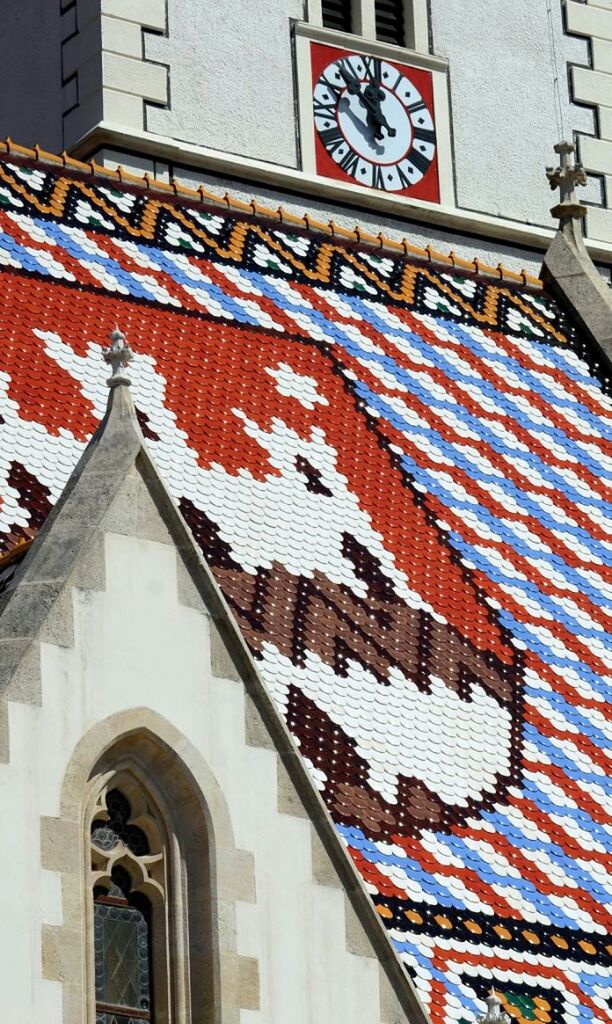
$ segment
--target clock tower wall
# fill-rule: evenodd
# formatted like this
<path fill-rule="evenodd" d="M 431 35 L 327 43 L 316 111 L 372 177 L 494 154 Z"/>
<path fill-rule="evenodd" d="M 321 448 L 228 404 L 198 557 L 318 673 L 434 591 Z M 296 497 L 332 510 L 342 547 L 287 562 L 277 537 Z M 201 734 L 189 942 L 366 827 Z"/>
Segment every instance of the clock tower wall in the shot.
<path fill-rule="evenodd" d="M 0 51 L 7 74 L 0 104 L 0 137 L 10 135 L 18 142 L 126 167 L 165 180 L 213 184 L 223 194 L 227 189 L 309 211 L 316 219 L 370 223 L 374 234 L 381 230 L 480 255 L 493 264 L 497 253 L 526 266 L 538 266 L 551 237 L 549 197 L 541 185 L 541 169 L 559 138 L 576 139 L 589 179 L 581 198 L 588 203 L 587 234 L 593 258 L 612 263 L 612 70 L 606 59 L 612 44 L 612 16 L 608 0 L 534 2 L 530 0 L 405 0 L 405 42 L 415 49 L 376 38 L 376 0 L 344 0 L 353 32 L 330 29 L 321 0 L 230 0 L 222 4 L 199 0 L 59 0 L 43 4 L 24 0 L 5 17 Z M 322 74 L 346 60 L 354 62 L 355 83 L 337 79 L 331 120 L 315 116 L 316 90 Z M 365 89 L 373 89 L 376 60 L 388 70 L 377 112 L 365 103 Z"/>

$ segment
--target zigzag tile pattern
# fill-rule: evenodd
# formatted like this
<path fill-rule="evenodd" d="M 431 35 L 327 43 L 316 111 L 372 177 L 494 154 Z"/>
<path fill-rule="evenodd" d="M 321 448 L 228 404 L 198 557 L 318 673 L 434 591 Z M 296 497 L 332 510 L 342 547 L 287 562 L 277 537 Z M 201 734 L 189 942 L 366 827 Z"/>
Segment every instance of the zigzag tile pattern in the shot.
<path fill-rule="evenodd" d="M 585 1024 L 609 1017 L 610 683 L 612 405 L 608 378 L 567 317 L 548 296 L 459 276 L 270 224 L 52 173 L 40 166 L 0 162 L 0 525 L 5 551 L 40 528 L 102 415 L 107 398 L 100 349 L 117 322 L 136 351 L 133 392 L 144 434 L 251 647 L 263 674 L 435 1024 L 473 1022 L 493 981 L 514 1020 Z"/>

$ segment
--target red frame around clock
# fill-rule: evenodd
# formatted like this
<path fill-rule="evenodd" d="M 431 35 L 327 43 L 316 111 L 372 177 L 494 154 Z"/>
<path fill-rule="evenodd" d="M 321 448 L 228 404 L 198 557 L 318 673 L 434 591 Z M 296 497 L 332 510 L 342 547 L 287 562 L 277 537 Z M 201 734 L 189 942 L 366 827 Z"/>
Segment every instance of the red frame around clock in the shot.
<path fill-rule="evenodd" d="M 434 159 L 422 179 L 412 187 L 384 194 L 392 196 L 408 195 L 412 198 L 421 199 L 435 203 L 440 203 L 440 195 L 438 165 L 438 153 L 437 148 Z M 427 106 L 435 125 L 435 112 L 433 92 L 433 77 L 429 71 L 385 58 L 385 61 L 407 77 L 418 90 Z M 341 48 L 313 42 L 310 47 L 312 81 L 311 86 L 311 94 L 321 74 L 329 64 L 343 56 L 360 52 L 343 47 Z M 320 175 L 342 181 L 358 184 L 350 175 L 345 174 L 334 160 L 330 157 L 321 141 L 313 120 L 316 172 Z"/>

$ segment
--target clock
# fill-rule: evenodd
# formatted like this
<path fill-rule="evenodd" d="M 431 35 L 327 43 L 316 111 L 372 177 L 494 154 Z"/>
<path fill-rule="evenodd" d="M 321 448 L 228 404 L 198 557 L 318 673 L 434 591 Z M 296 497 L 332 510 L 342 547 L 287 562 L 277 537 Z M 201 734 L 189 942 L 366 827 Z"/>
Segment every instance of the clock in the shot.
<path fill-rule="evenodd" d="M 321 174 L 395 195 L 407 195 L 439 203 L 438 154 L 431 73 L 421 68 L 416 68 L 374 55 L 312 44 L 312 118 L 314 131 L 316 171 Z"/>

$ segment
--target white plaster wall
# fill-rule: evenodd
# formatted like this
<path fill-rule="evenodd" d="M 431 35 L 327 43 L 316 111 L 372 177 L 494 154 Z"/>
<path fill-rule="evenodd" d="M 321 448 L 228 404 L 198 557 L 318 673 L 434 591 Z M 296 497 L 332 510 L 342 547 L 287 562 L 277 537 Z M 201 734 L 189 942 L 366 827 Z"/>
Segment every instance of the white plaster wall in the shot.
<path fill-rule="evenodd" d="M 145 705 L 164 717 L 202 753 L 219 783 L 228 804 L 237 848 L 253 852 L 257 904 L 237 904 L 237 953 L 259 958 L 261 1009 L 241 1012 L 244 1024 L 312 1024 L 336 1024 L 340 1020 L 379 1021 L 378 961 L 346 953 L 343 893 L 338 889 L 319 885 L 312 880 L 309 821 L 277 812 L 276 753 L 246 745 L 244 737 L 244 691 L 240 682 L 213 678 L 210 670 L 209 629 L 206 614 L 178 604 L 175 553 L 171 545 L 112 534 L 106 534 L 106 591 L 74 591 L 74 648 L 42 645 L 42 707 L 10 705 L 11 763 L 0 766 L 0 815 L 4 836 L 0 848 L 0 876 L 3 880 L 0 922 L 0 1019 L 15 1024 L 30 1024 L 34 1020 L 61 1024 L 61 985 L 41 980 L 41 925 L 62 923 L 60 876 L 40 869 L 40 817 L 59 816 L 62 781 L 77 742 L 91 727 L 113 713 Z"/>
<path fill-rule="evenodd" d="M 169 110 L 147 108 L 147 126 L 150 131 L 287 166 L 296 166 L 296 133 L 290 19 L 304 19 L 304 0 L 235 0 L 219 3 L 208 0 L 168 0 L 168 38 L 150 37 L 146 40 L 145 57 L 170 65 L 171 105 Z"/>
<path fill-rule="evenodd" d="M 593 112 L 570 104 L 567 61 L 586 62 L 587 50 L 582 41 L 564 36 L 561 0 L 490 0 L 431 0 L 431 25 L 434 53 L 450 60 L 451 99 L 456 171 L 457 203 L 460 207 L 537 224 L 550 224 L 551 195 L 543 185 L 544 167 L 555 163 L 554 144 L 564 137 L 572 138 L 574 129 L 592 131 Z M 598 198 L 597 189 L 592 189 L 591 198 Z"/>

